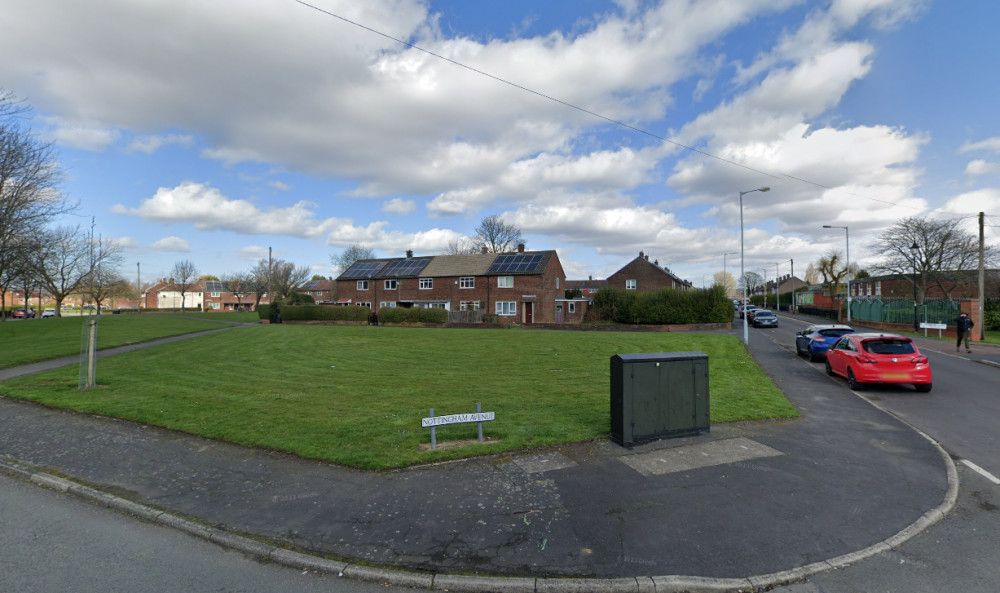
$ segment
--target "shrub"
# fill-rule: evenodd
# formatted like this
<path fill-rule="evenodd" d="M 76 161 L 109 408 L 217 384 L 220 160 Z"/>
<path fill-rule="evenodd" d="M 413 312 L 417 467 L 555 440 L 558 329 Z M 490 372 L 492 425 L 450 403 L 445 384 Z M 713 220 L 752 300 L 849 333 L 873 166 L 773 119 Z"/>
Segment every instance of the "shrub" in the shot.
<path fill-rule="evenodd" d="M 296 292 L 292 292 L 281 301 L 282 304 L 291 306 L 308 305 L 315 305 L 315 300 L 310 294 Z"/>
<path fill-rule="evenodd" d="M 642 292 L 628 291 L 616 288 L 605 288 L 598 291 L 588 312 L 587 321 L 608 321 L 625 324 L 678 324 L 723 323 L 732 320 L 732 304 L 721 286 L 714 286 L 710 289 L 684 291 L 672 289 L 664 289 L 654 292 Z"/>
<path fill-rule="evenodd" d="M 442 309 L 432 308 L 384 308 L 379 310 L 378 315 L 380 323 L 446 323 L 448 320 L 448 311 Z"/>

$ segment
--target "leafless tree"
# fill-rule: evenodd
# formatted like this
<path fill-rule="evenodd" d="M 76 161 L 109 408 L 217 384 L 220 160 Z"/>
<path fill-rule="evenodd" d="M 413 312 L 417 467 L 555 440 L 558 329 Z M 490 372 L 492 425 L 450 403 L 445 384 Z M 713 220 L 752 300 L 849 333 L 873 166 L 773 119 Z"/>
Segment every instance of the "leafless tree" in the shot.
<path fill-rule="evenodd" d="M 29 109 L 15 100 L 12 94 L 0 90 L 0 295 L 4 295 L 9 287 L 26 272 L 25 262 L 31 259 L 32 238 L 37 237 L 54 217 L 72 208 L 56 188 L 61 176 L 51 144 L 40 143 L 22 123 Z"/>
<path fill-rule="evenodd" d="M 335 253 L 331 255 L 331 263 L 337 268 L 339 275 L 348 270 L 354 263 L 361 260 L 374 259 L 374 252 L 372 248 L 359 244 L 354 244 L 346 249 L 345 251 L 339 254 Z"/>
<path fill-rule="evenodd" d="M 819 259 L 817 263 L 817 268 L 818 272 L 822 277 L 822 285 L 833 294 L 838 292 L 841 284 L 846 278 L 849 273 L 842 254 L 839 250 L 831 250 Z"/>
<path fill-rule="evenodd" d="M 199 273 L 194 263 L 189 260 L 183 260 L 176 262 L 172 270 L 171 275 L 182 296 L 182 304 L 181 311 L 185 308 L 186 293 L 193 287 L 193 283 L 198 279 Z"/>
<path fill-rule="evenodd" d="M 910 217 L 901 220 L 881 234 L 878 241 L 869 246 L 869 251 L 882 259 L 872 269 L 881 274 L 894 274 L 916 284 L 917 302 L 923 303 L 928 285 L 935 284 L 950 298 L 955 285 L 951 280 L 958 280 L 957 276 L 977 270 L 978 264 L 978 238 L 959 228 L 954 220 L 935 220 Z M 987 246 L 985 255 L 988 267 L 997 259 L 997 249 L 993 246 Z"/>
<path fill-rule="evenodd" d="M 500 253 L 512 251 L 520 244 L 525 243 L 521 230 L 513 225 L 506 223 L 497 213 L 483 219 L 475 230 L 476 235 L 473 241 L 478 246 L 485 246 L 489 252 Z"/>
<path fill-rule="evenodd" d="M 804 277 L 805 282 L 810 285 L 814 285 L 819 284 L 819 274 L 814 263 L 809 263 L 805 272 Z"/>
<path fill-rule="evenodd" d="M 732 273 L 720 271 L 715 273 L 713 276 L 714 283 L 722 286 L 727 295 L 734 295 L 738 289 L 736 280 Z"/>
<path fill-rule="evenodd" d="M 475 239 L 469 238 L 468 237 L 449 241 L 445 251 L 445 255 L 452 255 L 475 254 L 480 252 L 481 248 L 479 244 L 477 244 Z"/>
<path fill-rule="evenodd" d="M 739 287 L 742 288 L 745 286 L 747 296 L 754 294 L 758 290 L 764 287 L 764 279 L 760 274 L 750 271 L 752 272 L 746 272 L 739 282 Z"/>
<path fill-rule="evenodd" d="M 271 283 L 274 296 L 273 302 L 287 297 L 310 278 L 310 269 L 307 267 L 301 267 L 297 266 L 293 263 L 278 259 L 272 261 L 271 272 Z"/>
<path fill-rule="evenodd" d="M 98 238 L 95 242 L 91 236 L 90 240 L 91 256 L 91 269 L 85 283 L 84 293 L 93 300 L 100 315 L 102 302 L 117 296 L 121 291 L 121 283 L 126 282 L 119 268 L 122 262 L 122 251 L 119 245 L 112 241 Z M 62 313 L 57 310 L 57 316 Z"/>
<path fill-rule="evenodd" d="M 237 308 L 241 310 L 242 299 L 254 292 L 255 284 L 252 276 L 250 272 L 238 272 L 232 273 L 222 274 L 220 282 L 222 282 L 226 291 L 231 292 L 237 301 Z"/>
<path fill-rule="evenodd" d="M 89 240 L 81 231 L 79 227 L 60 227 L 43 232 L 40 236 L 36 247 L 32 253 L 32 261 L 34 270 L 42 287 L 56 300 L 56 310 L 60 311 L 63 300 L 71 294 L 86 291 L 88 281 L 96 265 Z"/>

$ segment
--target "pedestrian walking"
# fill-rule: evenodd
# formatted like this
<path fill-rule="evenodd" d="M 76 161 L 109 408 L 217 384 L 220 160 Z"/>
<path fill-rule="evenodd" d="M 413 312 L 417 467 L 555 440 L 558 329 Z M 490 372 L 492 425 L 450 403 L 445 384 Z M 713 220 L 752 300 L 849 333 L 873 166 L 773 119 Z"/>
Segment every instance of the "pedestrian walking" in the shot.
<path fill-rule="evenodd" d="M 967 313 L 962 312 L 959 317 L 955 319 L 957 339 L 956 346 L 956 353 L 960 350 L 963 340 L 967 353 L 971 353 L 970 342 L 970 336 L 974 323 Z"/>

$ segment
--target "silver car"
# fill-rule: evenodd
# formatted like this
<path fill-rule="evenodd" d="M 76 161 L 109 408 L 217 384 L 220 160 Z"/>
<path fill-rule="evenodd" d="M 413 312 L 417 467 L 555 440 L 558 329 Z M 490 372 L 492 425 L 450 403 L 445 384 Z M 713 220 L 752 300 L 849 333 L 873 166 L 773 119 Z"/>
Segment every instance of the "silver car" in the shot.
<path fill-rule="evenodd" d="M 754 327 L 778 327 L 778 318 L 774 312 L 767 310 L 761 309 L 754 314 L 752 322 Z"/>

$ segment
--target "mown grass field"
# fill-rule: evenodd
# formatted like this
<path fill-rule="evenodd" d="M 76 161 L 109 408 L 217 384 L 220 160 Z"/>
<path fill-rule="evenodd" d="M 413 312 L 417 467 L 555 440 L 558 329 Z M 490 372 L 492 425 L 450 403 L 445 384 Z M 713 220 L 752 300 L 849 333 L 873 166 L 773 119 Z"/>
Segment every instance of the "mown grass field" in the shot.
<path fill-rule="evenodd" d="M 79 355 L 84 345 L 88 322 L 98 316 L 68 316 L 59 318 L 0 321 L 0 369 L 66 356 Z M 182 315 L 152 314 L 130 315 L 100 315 L 98 325 L 98 349 L 102 349 L 150 341 L 160 338 L 216 329 L 224 326 L 221 322 L 241 322 L 252 323 L 258 321 L 256 314 L 236 313 L 186 313 Z"/>
<path fill-rule="evenodd" d="M 0 383 L 0 394 L 84 412 L 133 420 L 254 447 L 262 447 L 361 468 L 385 469 L 438 460 L 604 438 L 610 434 L 610 357 L 618 353 L 701 351 L 709 355 L 712 423 L 791 416 L 798 413 L 747 354 L 737 338 L 728 335 L 706 334 L 400 328 L 392 327 L 271 325 L 235 329 L 103 359 L 98 364 L 96 389 L 78 391 L 78 368 L 72 367 Z M 433 407 L 438 415 L 473 412 L 477 401 L 498 419 L 483 424 L 488 443 L 426 451 L 431 434 L 419 424 Z M 439 444 L 475 438 L 475 424 L 439 427 Z"/>

